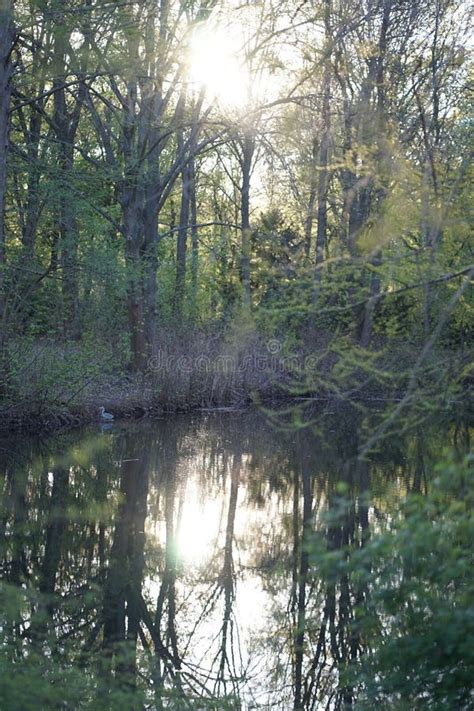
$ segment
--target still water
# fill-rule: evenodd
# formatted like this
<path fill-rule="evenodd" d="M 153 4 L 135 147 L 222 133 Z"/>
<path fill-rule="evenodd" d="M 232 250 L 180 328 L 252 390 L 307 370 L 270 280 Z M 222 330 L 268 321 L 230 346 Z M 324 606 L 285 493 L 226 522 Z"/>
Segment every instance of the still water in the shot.
<path fill-rule="evenodd" d="M 312 429 L 276 428 L 257 412 L 239 413 L 211 413 L 87 428 L 42 439 L 9 438 L 1 441 L 0 573 L 3 579 L 1 633 L 8 657 L 2 690 L 8 709 L 62 708 L 119 709 L 336 709 L 353 702 L 339 682 L 340 663 L 362 652 L 360 643 L 350 638 L 348 622 L 354 613 L 353 594 L 342 579 L 329 584 L 318 577 L 318 567 L 302 540 L 310 534 L 336 549 L 363 539 L 367 531 L 386 524 L 402 497 L 412 490 L 423 492 L 429 485 L 431 466 L 444 443 L 461 441 L 466 432 L 447 421 L 392 437 L 366 462 L 355 461 L 363 432 L 355 413 L 325 412 Z M 350 510 L 334 525 L 328 525 L 327 513 L 339 506 L 341 491 L 351 502 Z"/>

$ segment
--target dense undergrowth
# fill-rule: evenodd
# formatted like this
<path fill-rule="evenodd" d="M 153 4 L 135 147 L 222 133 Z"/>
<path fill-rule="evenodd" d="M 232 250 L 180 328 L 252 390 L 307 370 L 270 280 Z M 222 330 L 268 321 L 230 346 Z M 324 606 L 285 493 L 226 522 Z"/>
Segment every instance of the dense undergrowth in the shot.
<path fill-rule="evenodd" d="M 18 338 L 10 344 L 8 371 L 0 407 L 0 428 L 50 429 L 97 420 L 101 404 L 117 417 L 139 417 L 200 408 L 242 407 L 252 403 L 270 404 L 315 398 L 350 402 L 364 400 L 401 400 L 406 397 L 411 405 L 422 400 L 429 407 L 443 407 L 464 397 L 470 386 L 470 352 L 443 344 L 423 355 L 422 348 L 401 338 L 380 338 L 370 350 L 361 348 L 349 338 L 335 338 L 325 331 L 313 336 L 313 340 L 288 343 L 248 328 L 221 333 L 194 329 L 187 332 L 162 331 L 157 348 L 144 373 L 132 373 L 128 366 L 127 348 L 97 338 L 68 342 L 45 338 Z"/>

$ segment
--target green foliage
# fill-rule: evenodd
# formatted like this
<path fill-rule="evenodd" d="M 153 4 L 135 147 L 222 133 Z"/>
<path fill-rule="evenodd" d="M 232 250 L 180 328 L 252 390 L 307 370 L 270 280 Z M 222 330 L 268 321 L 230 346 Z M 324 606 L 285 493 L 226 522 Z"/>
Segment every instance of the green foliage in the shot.
<path fill-rule="evenodd" d="M 7 201 L 6 262 L 0 265 L 7 296 L 1 327 L 9 338 L 101 340 L 132 361 L 132 320 L 140 331 L 149 314 L 149 298 L 154 298 L 157 317 L 146 336 L 148 357 L 159 340 L 160 329 L 202 328 L 204 334 L 220 330 L 223 340 L 233 336 L 232 319 L 239 318 L 243 299 L 242 272 L 243 139 L 248 128 L 239 111 L 230 120 L 218 101 L 194 105 L 190 95 L 181 107 L 181 84 L 174 79 L 186 74 L 188 62 L 183 40 L 204 17 L 178 11 L 179 3 L 170 2 L 170 26 L 164 48 L 156 31 L 158 17 L 149 26 L 136 8 L 114 7 L 103 38 L 94 37 L 102 23 L 100 7 L 62 13 L 56 24 L 45 2 L 32 11 L 26 4 L 16 7 L 16 24 L 34 39 L 20 50 L 21 71 L 14 76 L 14 99 L 25 101 L 12 112 Z M 263 36 L 270 82 L 276 77 L 278 92 L 296 79 L 301 102 L 277 101 L 270 114 L 263 105 L 251 113 L 255 163 L 250 168 L 251 234 L 249 244 L 251 295 L 254 322 L 262 339 L 278 338 L 288 351 L 319 354 L 322 346 L 340 340 L 339 351 L 350 338 L 357 349 L 367 317 L 369 300 L 375 298 L 368 341 L 375 350 L 401 338 L 419 347 L 435 327 L 462 280 L 443 278 L 464 269 L 471 259 L 468 209 L 472 196 L 471 168 L 465 164 L 471 135 L 467 86 L 468 61 L 459 36 L 452 31 L 463 24 L 449 3 L 437 8 L 440 45 L 432 48 L 433 68 L 412 58 L 432 41 L 435 11 L 418 3 L 411 16 L 404 7 L 390 9 L 387 19 L 388 43 L 380 37 L 385 90 L 380 95 L 367 71 L 382 23 L 382 6 L 375 5 L 356 29 L 349 30 L 331 51 L 349 61 L 343 72 L 355 80 L 353 92 L 330 61 L 330 145 L 326 165 L 320 165 L 324 114 L 320 51 L 300 50 L 296 35 L 287 38 L 295 63 L 295 74 L 274 58 L 280 49 L 272 45 L 271 10 L 259 30 Z M 203 140 L 204 152 L 192 156 L 195 172 L 193 191 L 198 226 L 193 230 L 188 215 L 183 307 L 176 322 L 177 235 L 184 192 L 183 162 L 175 164 L 181 142 L 190 143 L 191 122 L 196 122 L 196 142 Z M 453 306 L 439 342 L 447 350 L 467 346 L 474 325 L 472 301 L 465 292 Z M 61 72 L 79 85 L 93 66 L 87 97 L 69 88 L 34 102 Z M 130 89 L 135 87 L 167 85 L 170 92 L 154 120 L 144 92 Z M 437 116 L 428 78 L 434 71 L 440 101 L 452 95 L 454 104 Z M 63 120 L 76 116 L 73 135 L 57 124 L 56 100 L 65 102 Z M 307 62 L 313 63 L 318 86 L 298 76 Z M 136 208 L 131 218 L 124 189 L 135 184 Z M 418 78 L 417 91 L 405 96 L 407 68 Z M 144 233 L 156 219 L 155 243 L 149 252 Z M 327 194 L 318 193 L 319 179 L 327 172 Z M 328 10 L 335 28 L 343 21 L 334 8 Z M 244 7 L 229 12 L 229 19 L 247 16 Z M 131 106 L 122 100 L 129 89 L 135 97 Z M 155 123 L 159 125 L 164 139 L 154 140 Z M 56 40 L 64 41 L 67 51 L 57 53 Z M 163 51 L 163 64 L 158 73 L 155 58 Z M 138 241 L 132 257 L 130 230 Z M 182 107 L 184 126 L 174 120 Z M 152 185 L 157 191 L 139 205 Z M 137 44 L 135 57 L 130 61 L 130 46 Z M 316 240 L 322 243 L 316 267 Z M 313 21 L 301 23 L 313 33 Z M 98 50 L 104 40 L 106 57 Z M 419 38 L 415 26 L 425 28 Z M 83 367 L 73 360 L 72 369 Z"/>
<path fill-rule="evenodd" d="M 72 407 L 104 387 L 110 390 L 113 381 L 123 376 L 128 358 L 128 341 L 117 337 L 113 342 L 100 340 L 91 335 L 85 337 L 81 343 L 69 342 L 60 342 L 50 339 L 39 340 L 33 337 L 23 337 L 11 342 L 8 357 L 8 378 L 6 382 L 5 400 L 18 404 L 28 403 L 29 413 L 40 413 L 45 409 L 64 406 Z"/>
<path fill-rule="evenodd" d="M 468 456 L 462 460 L 449 451 L 436 467 L 434 477 L 428 482 L 428 493 L 413 492 L 406 497 L 398 512 L 387 518 L 384 526 L 355 545 L 326 552 L 318 545 L 312 549 L 313 561 L 329 580 L 336 581 L 346 577 L 354 590 L 364 591 L 363 602 L 357 602 L 348 634 L 359 640 L 362 652 L 356 661 L 347 660 L 341 668 L 343 686 L 357 690 L 357 709 L 469 709 L 474 695 L 474 559 L 472 545 L 474 538 L 474 457 Z M 345 491 L 339 491 L 339 503 L 332 510 L 328 525 L 336 528 L 346 515 L 350 504 L 345 500 Z"/>

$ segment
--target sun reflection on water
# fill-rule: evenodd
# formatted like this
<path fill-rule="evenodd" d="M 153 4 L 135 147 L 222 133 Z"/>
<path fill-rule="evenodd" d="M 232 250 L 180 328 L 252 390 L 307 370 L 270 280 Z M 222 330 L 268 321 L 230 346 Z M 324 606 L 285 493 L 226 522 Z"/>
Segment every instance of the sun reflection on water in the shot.
<path fill-rule="evenodd" d="M 199 490 L 195 481 L 191 481 L 186 488 L 185 497 L 180 509 L 176 535 L 176 550 L 179 561 L 188 566 L 199 566 L 205 563 L 212 554 L 219 542 L 222 516 L 222 501 L 218 499 L 201 498 Z"/>

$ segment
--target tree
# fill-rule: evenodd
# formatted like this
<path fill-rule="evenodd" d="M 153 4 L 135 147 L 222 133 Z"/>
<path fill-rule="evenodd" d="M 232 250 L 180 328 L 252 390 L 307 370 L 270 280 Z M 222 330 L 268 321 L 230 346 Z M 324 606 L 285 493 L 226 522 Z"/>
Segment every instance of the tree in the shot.
<path fill-rule="evenodd" d="M 4 374 L 5 364 L 5 350 L 7 333 L 6 288 L 6 279 L 7 253 L 5 220 L 7 181 L 7 164 L 9 148 L 10 114 L 10 104 L 12 88 L 12 76 L 13 72 L 12 55 L 15 39 L 15 34 L 13 16 L 13 3 L 9 0 L 2 0 L 0 7 L 0 320 L 0 377 Z"/>

